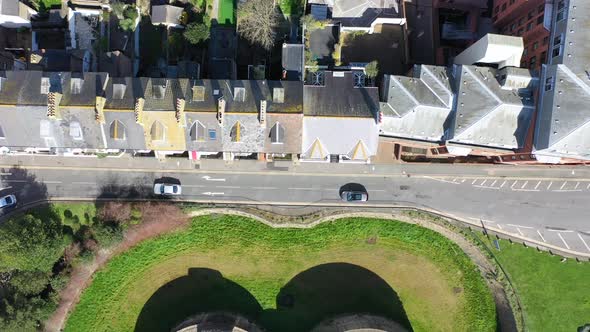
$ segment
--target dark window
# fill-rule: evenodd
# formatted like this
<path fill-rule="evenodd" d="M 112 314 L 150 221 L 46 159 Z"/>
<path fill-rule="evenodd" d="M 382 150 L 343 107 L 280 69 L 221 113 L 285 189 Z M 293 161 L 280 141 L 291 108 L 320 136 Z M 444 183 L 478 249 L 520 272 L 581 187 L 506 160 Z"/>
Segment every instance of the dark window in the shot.
<path fill-rule="evenodd" d="M 520 28 L 522 29 L 519 29 L 517 34 L 518 36 L 522 36 L 524 32 L 524 29 Z"/>
<path fill-rule="evenodd" d="M 513 23 L 510 27 L 510 32 L 513 32 L 516 28 L 516 23 Z"/>
<path fill-rule="evenodd" d="M 528 47 L 525 47 L 523 52 L 523 56 L 526 56 L 528 53 Z"/>
<path fill-rule="evenodd" d="M 558 8 L 557 13 L 557 23 L 565 18 L 567 9 L 565 4 L 565 0 L 559 0 L 557 8 Z"/>
<path fill-rule="evenodd" d="M 285 131 L 283 127 L 277 122 L 271 129 L 269 135 L 271 139 L 271 143 L 280 144 L 284 143 L 284 135 Z"/>
<path fill-rule="evenodd" d="M 518 22 L 518 24 L 519 26 L 524 24 L 524 18 L 520 18 Z"/>
<path fill-rule="evenodd" d="M 545 5 L 539 5 L 538 10 L 539 13 L 543 13 L 545 8 Z"/>
<path fill-rule="evenodd" d="M 533 45 L 533 50 L 537 50 L 539 45 L 538 46 L 538 42 L 534 42 Z"/>
<path fill-rule="evenodd" d="M 533 18 L 535 14 L 535 11 L 534 10 L 528 13 L 528 18 L 529 20 Z"/>
<path fill-rule="evenodd" d="M 205 141 L 205 137 L 206 129 L 204 125 L 199 121 L 195 121 L 197 122 L 194 122 L 190 129 L 190 135 L 191 141 Z"/>
<path fill-rule="evenodd" d="M 530 58 L 529 68 L 531 68 L 531 69 L 535 67 L 537 58 L 535 57 L 537 56 L 534 56 Z"/>
<path fill-rule="evenodd" d="M 507 4 L 505 3 L 503 4 L 502 5 L 501 10 L 502 12 L 506 10 Z"/>
<path fill-rule="evenodd" d="M 553 79 L 554 78 L 550 77 L 546 79 L 545 86 L 545 91 L 549 91 L 553 89 Z"/>
<path fill-rule="evenodd" d="M 209 140 L 212 141 L 216 140 L 216 130 L 214 129 L 209 129 L 208 132 Z"/>
<path fill-rule="evenodd" d="M 544 16 L 542 15 L 538 17 L 537 20 L 537 25 L 539 25 L 543 23 L 544 21 Z"/>
<path fill-rule="evenodd" d="M 547 45 L 548 43 L 549 37 L 544 37 L 543 40 L 543 45 Z"/>
<path fill-rule="evenodd" d="M 542 52 L 541 57 L 541 59 L 539 59 L 543 62 L 546 62 L 547 60 L 546 61 L 547 52 Z"/>
<path fill-rule="evenodd" d="M 529 31 L 531 30 L 533 26 L 533 22 L 529 22 L 527 26 L 527 29 L 525 30 Z"/>
<path fill-rule="evenodd" d="M 118 120 L 115 120 L 111 122 L 111 123 L 109 131 L 110 135 L 110 138 L 116 140 L 125 140 L 126 136 L 125 129 L 124 125 Z"/>
<path fill-rule="evenodd" d="M 494 13 L 497 14 L 498 14 L 500 8 L 498 7 L 500 6 L 496 6 L 494 10 Z"/>

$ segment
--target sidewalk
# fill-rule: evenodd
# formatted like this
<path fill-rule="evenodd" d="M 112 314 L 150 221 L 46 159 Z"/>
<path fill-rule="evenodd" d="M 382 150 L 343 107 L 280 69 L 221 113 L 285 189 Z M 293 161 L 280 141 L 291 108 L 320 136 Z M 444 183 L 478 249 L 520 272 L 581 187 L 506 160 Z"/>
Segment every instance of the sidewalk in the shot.
<path fill-rule="evenodd" d="M 87 157 L 74 157 L 39 155 L 0 155 L 0 164 L 3 168 L 16 167 L 48 167 L 71 168 L 91 168 L 117 170 L 160 171 L 170 172 L 177 170 L 183 172 L 229 172 L 233 171 L 258 173 L 263 172 L 307 173 L 333 174 L 387 176 L 429 176 L 468 177 L 472 176 L 503 177 L 535 177 L 569 179 L 590 179 L 590 166 L 522 166 L 479 164 L 441 164 L 419 163 L 389 164 L 322 163 L 308 162 L 295 163 L 288 161 L 267 162 L 254 160 L 235 160 L 229 163 L 220 159 L 203 159 L 196 163 L 190 160 L 182 158 L 168 158 L 162 161 L 152 157 L 135 157 L 125 154 L 120 157 L 112 157 L 98 158 L 93 156 Z"/>

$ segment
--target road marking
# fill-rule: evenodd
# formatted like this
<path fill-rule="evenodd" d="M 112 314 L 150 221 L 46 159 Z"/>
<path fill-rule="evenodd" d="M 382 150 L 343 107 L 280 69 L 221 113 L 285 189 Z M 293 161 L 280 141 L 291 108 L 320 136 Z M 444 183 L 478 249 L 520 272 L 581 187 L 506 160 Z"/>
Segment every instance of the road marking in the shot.
<path fill-rule="evenodd" d="M 224 188 L 233 189 L 237 189 L 241 187 L 238 186 L 214 186 L 217 188 Z"/>
<path fill-rule="evenodd" d="M 563 229 L 564 230 L 558 229 L 547 229 L 547 231 L 556 232 L 562 233 L 561 232 L 565 233 L 569 233 L 573 232 L 573 230 L 569 230 Z"/>
<path fill-rule="evenodd" d="M 517 227 L 528 229 L 533 229 L 533 227 L 518 225 L 512 224 L 508 224 L 506 225 L 515 227 L 519 228 Z"/>
<path fill-rule="evenodd" d="M 546 242 L 545 238 L 543 236 L 539 230 L 537 230 L 537 232 L 540 237 L 543 241 L 544 242 Z"/>
<path fill-rule="evenodd" d="M 214 196 L 220 195 L 224 195 L 224 193 L 222 192 L 206 192 L 202 193 L 203 195 Z"/>
<path fill-rule="evenodd" d="M 520 189 L 524 189 L 525 187 L 528 183 L 528 181 L 525 181 L 525 182 L 521 187 Z"/>
<path fill-rule="evenodd" d="M 464 179 L 460 182 L 462 183 L 466 182 L 466 179 Z"/>
<path fill-rule="evenodd" d="M 537 192 L 541 190 L 531 189 L 526 189 L 512 188 L 513 191 L 531 192 Z"/>
<path fill-rule="evenodd" d="M 290 190 L 315 190 L 315 188 L 287 188 Z"/>
<path fill-rule="evenodd" d="M 386 192 L 386 190 L 376 189 L 378 190 L 368 190 L 371 192 Z"/>
<path fill-rule="evenodd" d="M 193 187 L 198 188 L 205 187 L 205 185 L 190 185 L 182 184 L 182 186 L 187 187 Z"/>
<path fill-rule="evenodd" d="M 513 188 L 515 186 L 518 181 L 514 181 L 512 185 L 511 184 L 511 188 Z"/>
<path fill-rule="evenodd" d="M 59 181 L 43 181 L 43 183 L 54 184 L 60 184 L 63 182 Z"/>
<path fill-rule="evenodd" d="M 580 192 L 583 190 L 575 190 L 571 189 L 567 189 L 565 190 L 554 190 L 551 192 Z"/>
<path fill-rule="evenodd" d="M 552 181 L 551 181 L 548 186 L 547 189 L 548 190 L 549 190 L 553 183 Z"/>
<path fill-rule="evenodd" d="M 574 189 L 577 189 L 580 183 L 581 182 L 577 182 Z"/>
<path fill-rule="evenodd" d="M 473 186 L 478 179 L 474 179 L 472 182 L 472 184 Z"/>
<path fill-rule="evenodd" d="M 503 226 L 502 228 L 501 224 L 497 224 L 498 228 L 501 230 L 503 230 Z"/>
<path fill-rule="evenodd" d="M 487 179 L 486 179 L 483 181 L 482 182 L 480 185 L 480 186 L 484 186 L 487 181 Z"/>
<path fill-rule="evenodd" d="M 269 190 L 278 189 L 275 187 L 252 187 L 254 189 L 265 190 Z"/>
<path fill-rule="evenodd" d="M 207 181 L 215 181 L 224 182 L 227 180 L 224 178 L 213 178 L 209 176 L 202 176 L 202 180 L 203 179 Z"/>
<path fill-rule="evenodd" d="M 568 181 L 564 182 L 560 188 L 560 190 L 564 190 L 563 189 L 565 186 L 567 182 Z"/>
<path fill-rule="evenodd" d="M 12 186 L 7 186 L 9 187 L 1 188 L 0 187 L 0 191 L 5 190 L 12 188 Z"/>
<path fill-rule="evenodd" d="M 494 180 L 491 185 L 492 187 L 496 184 L 497 180 Z"/>
<path fill-rule="evenodd" d="M 518 233 L 522 236 L 524 236 L 523 232 L 520 230 L 521 229 L 517 227 L 516 230 L 517 228 Z"/>
<path fill-rule="evenodd" d="M 491 187 L 478 185 L 474 185 L 474 187 L 480 188 L 487 189 L 499 190 L 500 188 L 495 187 Z"/>
<path fill-rule="evenodd" d="M 4 182 L 9 182 L 20 183 L 29 182 L 26 180 L 4 180 Z"/>
<path fill-rule="evenodd" d="M 13 174 L 11 173 L 0 173 L 0 175 L 4 175 L 9 176 Z"/>
<path fill-rule="evenodd" d="M 583 243 L 588 251 L 590 251 L 590 247 L 589 246 L 580 234 L 579 233 L 577 234 L 580 239 Z"/>
<path fill-rule="evenodd" d="M 457 180 L 457 178 L 455 178 L 451 181 L 456 182 Z"/>
<path fill-rule="evenodd" d="M 590 189 L 590 182 L 587 186 L 587 189 Z"/>
<path fill-rule="evenodd" d="M 501 188 L 505 186 L 503 185 L 505 185 L 507 181 L 505 180 L 500 187 Z"/>
<path fill-rule="evenodd" d="M 88 185 L 97 185 L 97 183 L 91 182 L 72 182 L 72 184 Z"/>
<path fill-rule="evenodd" d="M 569 245 L 567 243 L 561 235 L 562 234 L 558 233 L 559 238 L 560 238 L 568 250 L 570 249 Z"/>
<path fill-rule="evenodd" d="M 541 183 L 541 181 L 538 181 L 538 182 L 534 189 L 537 189 Z"/>
<path fill-rule="evenodd" d="M 454 184 L 458 184 L 456 185 L 460 184 L 452 181 L 451 181 L 443 179 L 440 179 L 428 176 L 424 176 L 424 178 L 433 180 L 441 182 L 449 183 Z"/>

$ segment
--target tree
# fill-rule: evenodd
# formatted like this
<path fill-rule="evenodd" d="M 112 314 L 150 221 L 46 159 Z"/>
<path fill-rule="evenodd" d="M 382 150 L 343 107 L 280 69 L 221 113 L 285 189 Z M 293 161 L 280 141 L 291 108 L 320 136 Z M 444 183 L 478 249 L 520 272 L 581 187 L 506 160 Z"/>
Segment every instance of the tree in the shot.
<path fill-rule="evenodd" d="M 122 2 L 115 0 L 110 3 L 111 10 L 119 20 L 125 19 L 124 18 L 124 13 L 126 6 L 126 4 Z"/>
<path fill-rule="evenodd" d="M 131 204 L 124 202 L 105 202 L 100 208 L 97 214 L 100 220 L 104 222 L 111 222 L 119 224 L 125 222 L 129 221 L 131 217 Z"/>
<path fill-rule="evenodd" d="M 365 68 L 365 74 L 370 78 L 375 78 L 378 74 L 379 70 L 377 61 L 372 61 L 368 63 Z"/>
<path fill-rule="evenodd" d="M 193 22 L 188 25 L 185 30 L 183 34 L 184 38 L 190 43 L 194 45 L 198 44 L 203 41 L 209 39 L 210 35 L 210 29 L 206 24 Z"/>
<path fill-rule="evenodd" d="M 45 272 L 50 271 L 55 263 L 61 256 L 68 243 L 65 243 L 62 226 L 58 220 L 53 216 L 42 219 L 30 214 L 27 214 L 19 218 L 15 218 L 7 221 L 0 228 L 0 270 L 40 270 Z"/>
<path fill-rule="evenodd" d="M 237 25 L 237 30 L 239 34 L 254 45 L 258 45 L 267 50 L 271 49 L 275 42 L 276 32 L 275 30 L 278 24 L 278 11 L 274 1 L 270 0 L 250 0 L 246 2 L 240 2 L 238 6 Z"/>
<path fill-rule="evenodd" d="M 26 296 L 31 296 L 36 295 L 40 293 L 46 288 L 50 281 L 48 272 L 45 272 L 37 270 L 31 271 L 15 271 L 13 272 L 10 280 L 10 284 L 16 292 L 20 293 Z"/>
<path fill-rule="evenodd" d="M 123 13 L 124 19 L 120 20 L 119 22 L 119 26 L 122 30 L 127 31 L 134 31 L 136 27 L 136 21 L 138 17 L 138 14 L 135 6 L 130 5 L 132 6 L 127 6 Z"/>

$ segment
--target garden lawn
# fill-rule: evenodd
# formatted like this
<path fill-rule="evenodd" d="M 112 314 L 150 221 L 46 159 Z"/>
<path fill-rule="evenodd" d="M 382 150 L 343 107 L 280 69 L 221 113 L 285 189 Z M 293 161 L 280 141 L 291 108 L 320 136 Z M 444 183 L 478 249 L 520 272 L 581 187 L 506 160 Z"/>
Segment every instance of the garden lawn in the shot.
<path fill-rule="evenodd" d="M 219 0 L 218 23 L 222 25 L 235 25 L 235 7 L 234 0 Z"/>
<path fill-rule="evenodd" d="M 518 244 L 511 245 L 508 241 L 500 240 L 500 251 L 494 248 L 490 242 L 482 235 L 482 239 L 487 244 L 511 279 L 522 304 L 524 312 L 526 329 L 530 331 L 575 331 L 579 327 L 590 322 L 590 262 L 578 263 L 572 260 L 561 263 L 561 257 L 553 256 L 545 252 L 540 252 L 532 248 L 526 248 Z"/>
<path fill-rule="evenodd" d="M 350 218 L 322 224 L 311 229 L 274 229 L 247 218 L 221 215 L 196 217 L 187 229 L 146 241 L 111 260 L 94 278 L 67 321 L 65 331 L 160 331 L 169 330 L 186 318 L 199 312 L 224 311 L 239 313 L 249 318 L 268 331 L 307 331 L 324 319 L 346 313 L 370 313 L 390 318 L 415 331 L 496 331 L 495 308 L 492 297 L 478 270 L 460 248 L 436 232 L 414 225 L 399 222 L 357 218 Z"/>
<path fill-rule="evenodd" d="M 62 203 L 56 202 L 49 205 L 34 209 L 29 212 L 44 220 L 51 217 L 57 217 L 58 221 L 63 225 L 66 225 L 72 228 L 73 232 L 77 231 L 82 225 L 90 225 L 95 221 L 96 215 L 96 208 L 94 203 L 76 202 L 78 203 Z"/>

